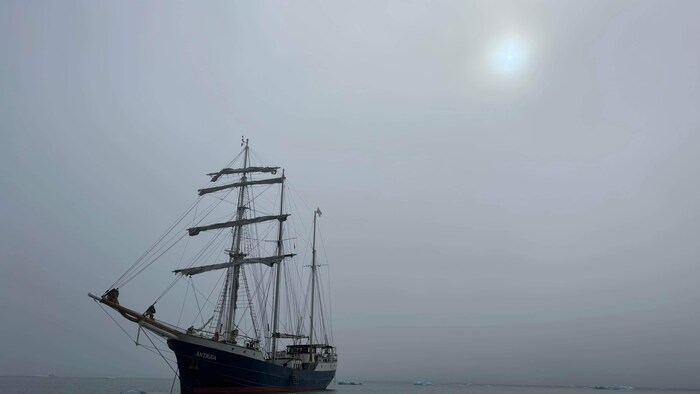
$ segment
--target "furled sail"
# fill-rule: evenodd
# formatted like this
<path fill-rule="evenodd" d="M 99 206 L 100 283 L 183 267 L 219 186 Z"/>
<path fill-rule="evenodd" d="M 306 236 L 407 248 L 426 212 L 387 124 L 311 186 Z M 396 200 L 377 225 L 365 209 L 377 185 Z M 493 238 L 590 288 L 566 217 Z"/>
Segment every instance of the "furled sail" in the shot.
<path fill-rule="evenodd" d="M 231 262 L 201 266 L 189 268 L 175 270 L 172 272 L 186 276 L 190 276 L 214 270 L 223 269 L 238 265 L 247 264 L 263 264 L 271 267 L 275 264 L 280 262 L 285 258 L 292 257 L 296 254 L 288 254 L 284 255 L 256 258 L 250 258 L 235 260 Z"/>
<path fill-rule="evenodd" d="M 200 196 L 206 194 L 230 188 L 245 186 L 255 185 L 274 184 L 283 182 L 285 178 L 281 177 L 279 178 L 275 178 L 259 180 L 247 181 L 233 183 L 214 187 L 199 189 L 198 192 Z"/>
<path fill-rule="evenodd" d="M 202 231 L 232 227 L 257 223 L 274 220 L 285 221 L 290 214 L 279 215 L 265 216 L 247 219 L 236 220 L 227 222 L 211 224 L 209 225 L 189 228 L 188 232 L 190 236 L 194 236 L 199 234 Z"/>
<path fill-rule="evenodd" d="M 212 177 L 210 181 L 215 182 L 223 175 L 228 174 L 248 173 L 255 172 L 270 173 L 275 174 L 279 167 L 248 167 L 244 168 L 239 168 L 235 169 L 229 168 L 225 168 L 216 173 L 212 173 L 206 174 Z"/>
<path fill-rule="evenodd" d="M 292 334 L 282 333 L 274 333 L 273 336 L 277 338 L 299 339 L 303 339 L 308 338 L 308 336 Z"/>

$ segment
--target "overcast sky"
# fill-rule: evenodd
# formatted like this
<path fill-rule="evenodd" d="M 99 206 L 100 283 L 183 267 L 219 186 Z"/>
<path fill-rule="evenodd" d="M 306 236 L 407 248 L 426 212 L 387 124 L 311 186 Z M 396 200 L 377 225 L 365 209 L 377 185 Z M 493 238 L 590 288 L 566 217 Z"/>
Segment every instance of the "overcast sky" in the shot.
<path fill-rule="evenodd" d="M 281 164 L 309 204 L 322 206 L 324 239 L 331 266 L 334 322 L 340 378 L 501 383 L 700 387 L 700 181 L 700 1 L 519 1 L 187 2 L 4 1 L 0 2 L 0 184 L 0 374 L 50 374 L 84 376 L 173 376 L 159 358 L 137 347 L 85 294 L 105 291 L 194 198 L 207 173 L 228 163 L 239 151 L 240 135 L 249 136 L 253 149 L 272 164 Z"/>

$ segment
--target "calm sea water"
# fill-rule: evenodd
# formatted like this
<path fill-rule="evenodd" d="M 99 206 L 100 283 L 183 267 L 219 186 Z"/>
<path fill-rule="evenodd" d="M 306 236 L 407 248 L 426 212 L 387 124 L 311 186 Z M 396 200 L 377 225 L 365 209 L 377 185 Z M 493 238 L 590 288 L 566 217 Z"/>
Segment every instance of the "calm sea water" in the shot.
<path fill-rule="evenodd" d="M 115 378 L 77 378 L 55 377 L 0 377 L 0 393 L 7 394 L 73 394 L 120 393 L 130 390 L 152 394 L 171 393 L 172 379 L 137 379 Z M 435 384 L 431 386 L 416 386 L 411 383 L 400 383 L 366 382 L 360 386 L 332 385 L 332 391 L 316 392 L 328 394 L 369 394 L 392 393 L 421 394 L 576 394 L 630 393 L 651 394 L 667 394 L 700 393 L 700 391 L 686 390 L 659 390 L 637 389 L 633 391 L 609 391 L 578 388 L 504 386 L 461 385 L 455 384 Z M 179 393 L 177 381 L 172 393 Z"/>

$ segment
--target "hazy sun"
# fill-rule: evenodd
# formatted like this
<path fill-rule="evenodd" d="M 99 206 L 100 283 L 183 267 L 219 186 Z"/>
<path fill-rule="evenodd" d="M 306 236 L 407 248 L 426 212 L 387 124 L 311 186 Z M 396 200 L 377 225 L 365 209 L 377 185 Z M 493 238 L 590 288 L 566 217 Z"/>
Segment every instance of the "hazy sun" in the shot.
<path fill-rule="evenodd" d="M 521 39 L 512 36 L 501 39 L 493 44 L 488 55 L 489 68 L 497 75 L 502 78 L 515 78 L 521 76 L 527 69 L 529 61 L 529 53 L 527 44 Z"/>

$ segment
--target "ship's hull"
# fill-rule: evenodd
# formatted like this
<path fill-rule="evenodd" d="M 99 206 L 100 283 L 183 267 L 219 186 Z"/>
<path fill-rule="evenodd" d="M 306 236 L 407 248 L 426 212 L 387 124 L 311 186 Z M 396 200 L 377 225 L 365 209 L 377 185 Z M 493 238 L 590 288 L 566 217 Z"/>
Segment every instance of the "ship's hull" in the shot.
<path fill-rule="evenodd" d="M 236 393 L 309 391 L 325 389 L 335 376 L 335 363 L 322 363 L 314 370 L 297 369 L 275 364 L 261 359 L 258 352 L 212 341 L 172 339 L 167 342 L 176 355 L 182 393 Z"/>

